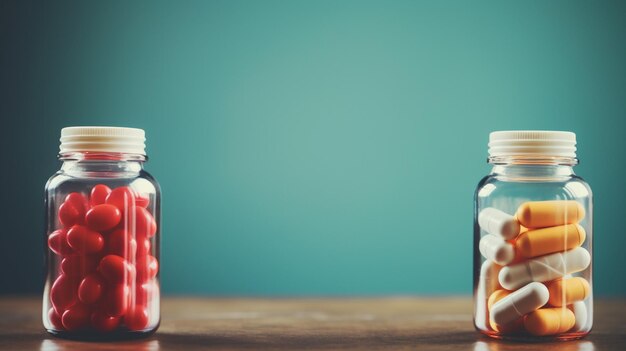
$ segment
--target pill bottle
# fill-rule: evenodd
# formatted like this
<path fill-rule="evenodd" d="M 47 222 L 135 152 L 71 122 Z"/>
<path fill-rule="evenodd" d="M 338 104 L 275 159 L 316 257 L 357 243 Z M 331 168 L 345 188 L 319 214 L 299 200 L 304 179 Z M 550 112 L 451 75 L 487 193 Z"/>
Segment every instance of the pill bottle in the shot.
<path fill-rule="evenodd" d="M 45 281 L 42 316 L 44 328 L 53 335 L 74 339 L 125 339 L 146 336 L 154 332 L 160 324 L 160 285 L 159 281 L 160 239 L 160 187 L 156 180 L 143 169 L 146 160 L 144 131 L 140 129 L 115 127 L 70 127 L 62 129 L 59 158 L 62 168 L 48 180 L 45 189 Z"/>
<path fill-rule="evenodd" d="M 593 324 L 592 253 L 592 194 L 589 185 L 580 177 L 575 174 L 573 168 L 578 162 L 576 155 L 576 135 L 570 132 L 554 131 L 499 131 L 490 133 L 488 163 L 492 165 L 491 173 L 480 181 L 475 192 L 473 274 L 474 290 L 474 325 L 479 332 L 494 338 L 535 341 L 540 340 L 568 340 L 581 338 L 589 333 Z"/>

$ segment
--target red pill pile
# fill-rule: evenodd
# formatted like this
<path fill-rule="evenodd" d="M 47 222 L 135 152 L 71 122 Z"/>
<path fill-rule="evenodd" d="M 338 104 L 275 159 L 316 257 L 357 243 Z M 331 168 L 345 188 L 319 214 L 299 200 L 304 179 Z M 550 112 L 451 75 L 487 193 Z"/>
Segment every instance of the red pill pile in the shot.
<path fill-rule="evenodd" d="M 158 299 L 158 286 L 155 280 L 160 263 L 151 253 L 151 240 L 157 232 L 156 221 L 148 209 L 150 199 L 134 192 L 130 187 L 124 186 L 111 189 L 107 185 L 97 184 L 91 190 L 89 196 L 76 192 L 70 193 L 58 209 L 60 228 L 49 234 L 48 245 L 51 251 L 59 257 L 58 273 L 50 291 L 51 307 L 48 314 L 49 319 L 54 328 L 67 331 L 88 330 L 107 332 L 123 328 L 134 331 L 146 329 L 154 312 L 150 308 L 154 299 Z"/>

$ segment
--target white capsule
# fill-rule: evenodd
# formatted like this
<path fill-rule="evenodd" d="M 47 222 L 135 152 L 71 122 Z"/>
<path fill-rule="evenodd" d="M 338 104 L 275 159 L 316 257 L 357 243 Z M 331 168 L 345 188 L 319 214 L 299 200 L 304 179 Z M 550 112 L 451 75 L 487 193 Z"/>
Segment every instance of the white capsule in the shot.
<path fill-rule="evenodd" d="M 520 225 L 515 217 L 497 209 L 490 207 L 484 209 L 479 213 L 478 220 L 480 227 L 488 233 L 500 236 L 506 240 L 514 239 L 520 233 Z"/>
<path fill-rule="evenodd" d="M 538 309 L 547 303 L 549 296 L 549 292 L 545 285 L 537 282 L 532 282 L 503 298 L 494 304 L 490 311 L 490 317 L 496 324 L 501 326 L 512 322 L 526 314 Z"/>
<path fill-rule="evenodd" d="M 476 327 L 482 330 L 487 330 L 489 325 L 488 322 L 487 300 L 494 291 L 501 288 L 498 282 L 498 274 L 501 268 L 500 266 L 491 261 L 487 260 L 481 266 L 478 285 L 477 287 L 475 303 L 475 309 L 474 314 Z"/>
<path fill-rule="evenodd" d="M 591 259 L 589 252 L 583 248 L 579 247 L 572 250 L 537 257 L 527 261 L 513 265 L 507 266 L 502 268 L 499 274 L 499 282 L 506 290 L 514 290 L 532 281 L 542 282 L 560 278 L 568 274 L 581 271 L 585 269 L 589 266 Z"/>
<path fill-rule="evenodd" d="M 569 330 L 573 332 L 582 331 L 586 328 L 588 317 L 586 305 L 584 301 L 577 301 L 570 305 L 569 306 L 575 316 L 575 323 L 571 330 Z"/>
<path fill-rule="evenodd" d="M 513 260 L 514 256 L 514 249 L 513 245 L 505 241 L 501 237 L 491 234 L 487 234 L 480 239 L 479 246 L 479 250 L 484 257 L 495 262 L 500 265 L 505 265 L 509 263 Z"/>

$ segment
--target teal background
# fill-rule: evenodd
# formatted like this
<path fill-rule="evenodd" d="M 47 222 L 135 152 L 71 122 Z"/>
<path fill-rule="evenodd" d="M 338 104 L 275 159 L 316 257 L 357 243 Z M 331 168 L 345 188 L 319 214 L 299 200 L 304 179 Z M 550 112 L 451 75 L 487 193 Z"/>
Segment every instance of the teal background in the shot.
<path fill-rule="evenodd" d="M 597 296 L 625 295 L 626 283 L 619 272 L 626 264 L 624 160 L 626 123 L 626 7 L 623 2 L 583 1 L 155 1 L 80 1 L 72 2 L 2 2 L 0 9 L 0 57 L 2 177 L 1 234 L 2 293 L 40 293 L 42 288 L 43 185 L 59 167 L 56 158 L 60 128 L 73 125 L 113 125 L 145 128 L 150 159 L 146 166 L 163 187 L 163 237 L 162 272 L 164 291 L 171 294 L 280 295 L 470 294 L 472 274 L 472 196 L 477 182 L 490 171 L 486 161 L 488 132 L 505 129 L 552 129 L 577 132 L 581 163 L 576 169 L 591 185 L 595 194 L 594 277 Z"/>

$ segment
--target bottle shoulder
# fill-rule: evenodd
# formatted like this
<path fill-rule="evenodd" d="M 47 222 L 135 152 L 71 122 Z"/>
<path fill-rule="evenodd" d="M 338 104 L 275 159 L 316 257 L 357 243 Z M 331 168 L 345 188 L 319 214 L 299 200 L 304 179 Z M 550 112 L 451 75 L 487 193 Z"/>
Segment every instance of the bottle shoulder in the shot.
<path fill-rule="evenodd" d="M 45 185 L 45 191 L 49 193 L 80 191 L 85 191 L 97 184 L 104 184 L 112 188 L 120 186 L 130 186 L 134 189 L 143 193 L 160 193 L 160 186 L 157 180 L 148 172 L 142 169 L 136 172 L 67 172 L 62 169 L 52 175 L 47 181 Z"/>
<path fill-rule="evenodd" d="M 492 173 L 482 178 L 478 183 L 475 194 L 475 198 L 498 197 L 504 197 L 525 198 L 538 200 L 559 199 L 580 199 L 592 197 L 592 191 L 590 185 L 581 177 L 574 174 L 564 177 L 558 177 L 550 179 L 517 178 L 503 177 L 497 174 Z"/>

